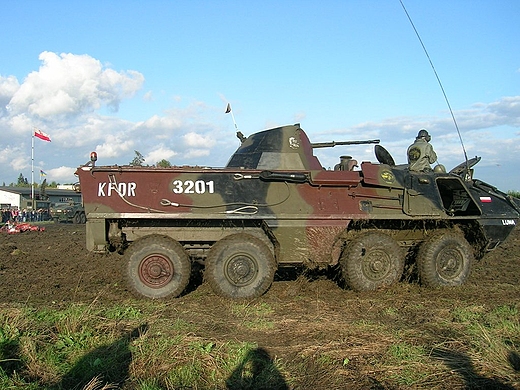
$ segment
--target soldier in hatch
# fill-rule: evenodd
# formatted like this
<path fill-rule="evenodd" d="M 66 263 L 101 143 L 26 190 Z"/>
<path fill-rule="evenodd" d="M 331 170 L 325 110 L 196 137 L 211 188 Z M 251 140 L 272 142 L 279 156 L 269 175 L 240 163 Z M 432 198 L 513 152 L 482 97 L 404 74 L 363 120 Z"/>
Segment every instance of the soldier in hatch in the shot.
<path fill-rule="evenodd" d="M 425 129 L 421 129 L 418 134 L 414 143 L 408 147 L 407 154 L 409 166 L 409 171 L 430 171 L 432 170 L 430 165 L 437 161 L 437 156 L 432 146 L 429 142 L 431 139 L 431 137 Z"/>

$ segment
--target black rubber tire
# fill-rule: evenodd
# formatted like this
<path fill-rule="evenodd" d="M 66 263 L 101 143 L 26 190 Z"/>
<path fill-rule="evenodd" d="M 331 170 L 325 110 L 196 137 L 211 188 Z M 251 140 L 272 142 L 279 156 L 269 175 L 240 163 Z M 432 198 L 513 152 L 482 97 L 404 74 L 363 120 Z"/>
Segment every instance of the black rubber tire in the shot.
<path fill-rule="evenodd" d="M 84 212 L 81 212 L 80 215 L 80 219 L 79 217 L 80 223 L 81 224 L 85 224 L 86 222 L 86 216 Z"/>
<path fill-rule="evenodd" d="M 73 218 L 73 223 L 75 224 L 79 224 L 81 223 L 80 214 L 81 213 L 75 213 L 75 214 Z"/>
<path fill-rule="evenodd" d="M 457 286 L 463 284 L 470 275 L 474 258 L 472 247 L 462 235 L 453 231 L 447 230 L 434 235 L 421 244 L 417 256 L 417 262 L 419 275 L 421 284 L 431 287 L 448 286 Z"/>
<path fill-rule="evenodd" d="M 355 291 L 372 291 L 398 282 L 403 274 L 404 268 L 404 254 L 397 241 L 385 233 L 379 232 L 368 232 L 360 235 L 349 242 L 342 254 L 340 261 L 343 277 L 347 286 Z"/>
<path fill-rule="evenodd" d="M 258 297 L 264 294 L 272 284 L 277 265 L 273 255 L 267 246 L 259 239 L 248 234 L 238 233 L 224 238 L 213 245 L 206 260 L 205 277 L 216 294 L 225 297 L 233 299 L 250 299 Z"/>
<path fill-rule="evenodd" d="M 191 263 L 188 255 L 180 243 L 166 236 L 150 235 L 133 242 L 129 247 L 125 254 L 127 262 L 127 276 L 129 284 L 136 294 L 152 299 L 163 298 L 170 296 L 177 297 L 184 291 L 189 282 L 191 271 Z"/>

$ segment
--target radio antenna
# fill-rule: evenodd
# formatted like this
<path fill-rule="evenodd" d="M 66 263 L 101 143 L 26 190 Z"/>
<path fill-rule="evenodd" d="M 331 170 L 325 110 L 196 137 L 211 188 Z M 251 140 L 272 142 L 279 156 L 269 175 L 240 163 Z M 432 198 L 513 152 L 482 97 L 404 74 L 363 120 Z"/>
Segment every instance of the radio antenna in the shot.
<path fill-rule="evenodd" d="M 466 164 L 466 170 L 469 171 L 468 162 L 468 158 L 460 131 L 455 117 L 447 96 L 444 89 L 441 81 L 436 70 L 428 52 L 408 12 L 402 0 L 399 0 L 402 7 L 424 51 L 437 80 L 445 100 L 449 110 L 456 129 L 458 134 L 459 138 L 463 151 Z"/>

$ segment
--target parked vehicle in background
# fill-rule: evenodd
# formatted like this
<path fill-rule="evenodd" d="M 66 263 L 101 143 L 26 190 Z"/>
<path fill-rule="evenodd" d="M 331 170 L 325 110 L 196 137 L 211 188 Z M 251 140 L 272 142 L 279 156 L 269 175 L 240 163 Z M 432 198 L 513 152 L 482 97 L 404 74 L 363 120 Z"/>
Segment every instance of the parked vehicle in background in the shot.
<path fill-rule="evenodd" d="M 66 222 L 71 222 L 75 224 L 86 224 L 86 216 L 82 203 L 69 202 L 67 203 L 59 203 L 51 208 L 51 214 L 52 218 L 55 223 Z"/>

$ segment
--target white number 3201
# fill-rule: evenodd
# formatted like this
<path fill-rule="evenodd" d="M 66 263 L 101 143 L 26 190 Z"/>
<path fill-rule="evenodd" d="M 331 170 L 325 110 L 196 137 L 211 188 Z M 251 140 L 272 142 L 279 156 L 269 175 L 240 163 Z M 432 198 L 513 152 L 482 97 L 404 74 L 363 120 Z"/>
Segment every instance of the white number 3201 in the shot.
<path fill-rule="evenodd" d="M 207 192 L 210 193 L 214 193 L 214 181 L 207 181 L 199 180 L 195 181 L 189 180 L 181 181 L 183 180 L 176 180 L 172 182 L 173 186 L 172 191 L 177 194 L 203 194 Z"/>

